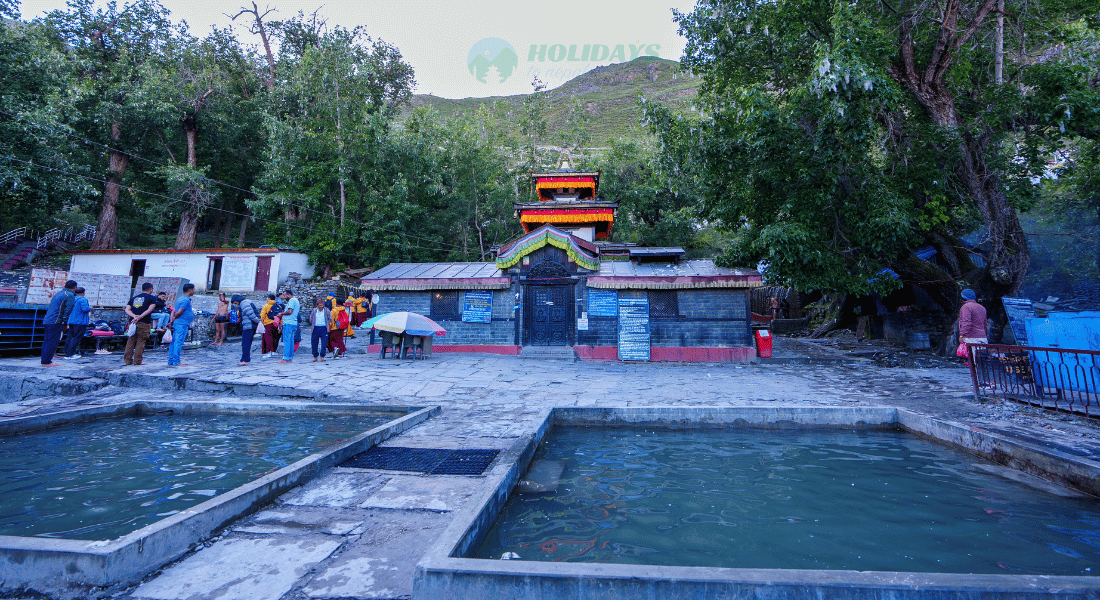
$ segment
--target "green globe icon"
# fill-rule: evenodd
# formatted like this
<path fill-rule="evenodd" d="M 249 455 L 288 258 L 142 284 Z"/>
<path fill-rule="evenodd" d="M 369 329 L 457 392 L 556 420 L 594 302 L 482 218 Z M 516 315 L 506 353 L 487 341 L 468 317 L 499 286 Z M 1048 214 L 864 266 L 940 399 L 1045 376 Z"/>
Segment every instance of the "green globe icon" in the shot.
<path fill-rule="evenodd" d="M 471 47 L 468 56 L 468 67 L 471 74 L 480 82 L 490 84 L 502 83 L 510 77 L 518 64 L 518 55 L 512 46 L 506 41 L 499 38 L 490 37 L 480 40 Z"/>

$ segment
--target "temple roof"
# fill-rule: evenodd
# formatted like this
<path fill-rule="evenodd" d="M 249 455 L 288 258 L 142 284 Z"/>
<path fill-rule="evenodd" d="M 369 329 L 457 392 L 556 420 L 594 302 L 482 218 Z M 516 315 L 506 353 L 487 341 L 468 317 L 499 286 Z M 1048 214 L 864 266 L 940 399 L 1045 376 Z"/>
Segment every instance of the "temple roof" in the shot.
<path fill-rule="evenodd" d="M 762 286 L 760 273 L 753 269 L 733 269 L 717 266 L 712 260 L 696 259 L 673 263 L 645 263 L 639 264 L 632 261 L 605 261 L 601 262 L 598 272 L 589 276 L 587 286 L 592 288 L 615 289 L 670 289 L 715 288 L 749 288 Z"/>
<path fill-rule="evenodd" d="M 448 289 L 507 289 L 510 285 L 509 277 L 500 271 L 494 263 L 470 262 L 458 262 L 454 263 L 392 263 L 360 279 L 362 285 L 375 290 L 392 290 L 396 289 L 413 290 Z"/>

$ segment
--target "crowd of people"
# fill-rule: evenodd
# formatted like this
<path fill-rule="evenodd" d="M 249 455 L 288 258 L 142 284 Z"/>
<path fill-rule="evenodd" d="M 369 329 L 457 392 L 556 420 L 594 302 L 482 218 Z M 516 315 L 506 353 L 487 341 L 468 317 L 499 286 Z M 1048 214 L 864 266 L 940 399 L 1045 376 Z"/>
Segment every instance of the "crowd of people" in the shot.
<path fill-rule="evenodd" d="M 229 324 L 239 324 L 241 329 L 241 366 L 250 364 L 252 346 L 258 332 L 261 337 L 261 354 L 264 358 L 277 356 L 280 341 L 284 347 L 279 363 L 291 362 L 302 341 L 302 323 L 311 328 L 311 347 L 314 362 L 324 362 L 328 356 L 337 360 L 346 354 L 347 348 L 344 340 L 355 336 L 355 329 L 368 321 L 374 312 L 372 293 L 357 297 L 348 296 L 342 304 L 334 295 L 316 297 L 307 322 L 301 303 L 292 290 L 288 289 L 279 294 L 268 294 L 262 307 L 240 295 L 219 294 L 218 305 L 213 319 L 214 333 L 212 345 L 224 345 Z M 122 310 L 128 318 L 123 358 L 125 366 L 144 365 L 144 350 L 154 330 L 162 334 L 161 342 L 168 344 L 168 366 L 187 366 L 181 361 L 182 349 L 195 315 L 192 305 L 195 286 L 189 283 L 182 286 L 182 293 L 170 307 L 164 290 L 153 296 L 154 285 L 144 282 L 140 292 L 132 297 Z M 73 360 L 81 357 L 81 344 L 89 324 L 91 308 L 77 282 L 70 279 L 61 291 L 54 295 L 44 318 L 45 333 L 41 354 L 41 364 L 46 367 L 60 366 L 53 360 L 63 335 L 67 333 L 63 358 Z"/>

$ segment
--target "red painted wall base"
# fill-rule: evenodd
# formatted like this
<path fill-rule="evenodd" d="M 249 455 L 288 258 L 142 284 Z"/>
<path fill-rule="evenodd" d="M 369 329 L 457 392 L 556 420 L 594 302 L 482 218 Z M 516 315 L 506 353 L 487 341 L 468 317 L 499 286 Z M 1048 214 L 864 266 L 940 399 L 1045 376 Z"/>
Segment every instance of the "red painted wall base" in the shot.
<path fill-rule="evenodd" d="M 755 356 L 754 348 L 747 347 L 661 347 L 655 346 L 650 349 L 651 361 L 658 362 L 750 362 Z M 617 348 L 613 346 L 573 346 L 577 356 L 583 360 L 595 360 L 614 361 L 618 360 Z"/>
<path fill-rule="evenodd" d="M 447 353 L 484 353 L 515 356 L 520 353 L 521 346 L 501 345 L 447 345 L 433 344 L 432 352 Z M 378 344 L 368 346 L 368 354 L 378 354 L 381 350 L 381 346 Z"/>

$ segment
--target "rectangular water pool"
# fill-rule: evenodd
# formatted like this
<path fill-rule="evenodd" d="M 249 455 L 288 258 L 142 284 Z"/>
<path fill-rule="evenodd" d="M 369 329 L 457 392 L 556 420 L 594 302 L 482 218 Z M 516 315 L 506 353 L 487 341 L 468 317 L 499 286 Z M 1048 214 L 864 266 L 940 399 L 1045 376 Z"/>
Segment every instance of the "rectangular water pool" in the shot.
<path fill-rule="evenodd" d="M 193 402 L 147 401 L 86 408 L 0 421 L 0 594 L 26 587 L 34 589 L 130 583 L 180 555 L 231 522 L 338 463 L 420 423 L 439 412 L 439 407 L 371 406 L 301 402 Z"/>
<path fill-rule="evenodd" d="M 74 423 L 18 435 L 0 436 L 0 535 L 49 537 L 92 540 L 117 538 L 304 458 L 328 445 L 349 438 L 387 422 L 389 418 L 369 413 L 239 414 L 177 415 L 169 411 L 147 415 L 101 419 L 85 423 Z"/>
<path fill-rule="evenodd" d="M 824 598 L 850 600 L 1018 600 L 1024 598 L 1095 600 L 1100 592 L 1100 509 L 1100 461 L 892 407 L 770 407 L 554 408 L 535 434 L 509 448 L 486 475 L 486 488 L 475 504 L 463 510 L 418 564 L 413 597 L 437 600 L 551 600 L 590 597 L 612 600 L 687 598 L 695 600 Z M 1022 487 L 1012 480 L 1028 481 L 1035 489 Z"/>
<path fill-rule="evenodd" d="M 693 430 L 558 427 L 551 429 L 535 454 L 536 463 L 564 471 L 553 490 L 513 494 L 473 557 L 495 559 L 507 556 L 526 560 L 766 569 L 805 569 L 1005 574 L 1100 575 L 1100 504 L 1093 498 L 1059 497 L 980 470 L 976 457 L 902 431 L 819 431 Z"/>

